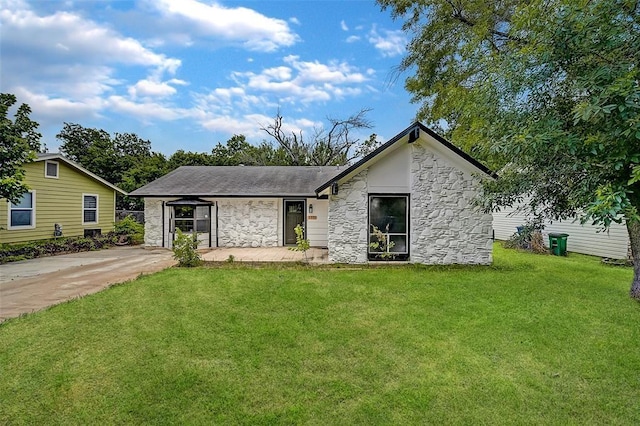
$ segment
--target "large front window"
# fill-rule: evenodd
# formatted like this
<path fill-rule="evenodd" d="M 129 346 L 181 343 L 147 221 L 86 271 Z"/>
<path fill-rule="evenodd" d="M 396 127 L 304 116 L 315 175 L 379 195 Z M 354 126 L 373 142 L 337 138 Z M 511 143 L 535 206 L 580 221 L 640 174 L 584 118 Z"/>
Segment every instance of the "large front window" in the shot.
<path fill-rule="evenodd" d="M 208 233 L 210 230 L 210 221 L 208 217 L 209 213 L 209 206 L 178 205 L 174 207 L 174 212 L 175 216 L 174 221 L 174 225 L 176 229 L 180 229 L 181 231 L 190 233 L 195 231 L 198 233 Z"/>
<path fill-rule="evenodd" d="M 409 233 L 408 196 L 404 195 L 400 196 L 396 195 L 370 195 L 369 200 L 369 259 L 394 259 L 399 260 L 407 258 L 409 253 Z"/>
<path fill-rule="evenodd" d="M 13 229 L 18 228 L 31 228 L 35 226 L 35 199 L 33 192 L 28 192 L 23 194 L 21 198 L 17 204 L 11 203 L 9 205 L 9 228 Z"/>

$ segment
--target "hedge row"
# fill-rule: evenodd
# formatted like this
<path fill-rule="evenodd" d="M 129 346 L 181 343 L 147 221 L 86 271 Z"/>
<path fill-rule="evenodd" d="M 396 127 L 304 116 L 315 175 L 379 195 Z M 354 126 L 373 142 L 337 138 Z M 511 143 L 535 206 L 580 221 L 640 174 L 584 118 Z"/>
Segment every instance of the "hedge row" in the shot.
<path fill-rule="evenodd" d="M 0 264 L 34 258 L 59 254 L 72 253 L 95 250 L 123 244 L 139 244 L 143 242 L 144 238 L 144 226 L 135 221 L 133 217 L 129 216 L 115 224 L 114 231 L 107 234 L 95 237 L 86 238 L 80 237 L 66 237 L 13 244 L 0 244 Z"/>
<path fill-rule="evenodd" d="M 120 235 L 114 233 L 110 233 L 102 236 L 88 238 L 76 237 L 61 238 L 14 244 L 4 244 L 0 245 L 0 264 L 45 256 L 96 250 L 113 246 L 120 241 Z"/>

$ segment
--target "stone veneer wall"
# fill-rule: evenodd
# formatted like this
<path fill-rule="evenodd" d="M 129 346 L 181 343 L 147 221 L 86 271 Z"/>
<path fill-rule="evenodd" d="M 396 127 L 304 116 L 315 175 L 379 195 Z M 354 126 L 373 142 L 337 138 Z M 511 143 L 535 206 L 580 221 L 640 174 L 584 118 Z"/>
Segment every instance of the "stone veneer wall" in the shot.
<path fill-rule="evenodd" d="M 150 247 L 162 247 L 163 237 L 162 233 L 163 229 L 162 218 L 162 202 L 163 201 L 151 198 L 145 198 L 144 200 L 145 208 L 145 246 Z"/>
<path fill-rule="evenodd" d="M 472 202 L 481 189 L 479 179 L 465 174 L 429 150 L 418 144 L 414 144 L 411 155 L 411 209 L 410 213 L 411 229 L 410 261 L 414 263 L 435 264 L 490 264 L 492 260 L 492 215 L 483 213 L 473 206 Z"/>
<path fill-rule="evenodd" d="M 331 195 L 329 204 L 328 221 L 328 239 L 329 261 L 337 263 L 366 263 L 368 247 L 368 204 L 367 169 L 354 176 L 351 180 L 340 185 L 338 195 Z"/>
<path fill-rule="evenodd" d="M 225 199 L 218 202 L 218 243 L 220 247 L 270 247 L 278 245 L 278 200 L 238 199 Z"/>

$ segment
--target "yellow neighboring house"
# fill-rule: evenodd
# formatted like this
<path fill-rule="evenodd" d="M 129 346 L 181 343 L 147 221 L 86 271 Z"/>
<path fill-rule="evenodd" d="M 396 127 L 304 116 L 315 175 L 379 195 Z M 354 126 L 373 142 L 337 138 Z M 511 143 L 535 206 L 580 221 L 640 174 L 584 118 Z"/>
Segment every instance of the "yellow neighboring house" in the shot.
<path fill-rule="evenodd" d="M 111 231 L 114 226 L 116 191 L 126 195 L 124 191 L 87 170 L 81 166 L 59 154 L 46 153 L 38 155 L 37 160 L 24 165 L 25 172 L 25 182 L 31 190 L 24 194 L 20 203 L 14 204 L 1 197 L 0 202 L 0 243 L 13 243 L 52 238 L 56 236 L 87 236 Z"/>

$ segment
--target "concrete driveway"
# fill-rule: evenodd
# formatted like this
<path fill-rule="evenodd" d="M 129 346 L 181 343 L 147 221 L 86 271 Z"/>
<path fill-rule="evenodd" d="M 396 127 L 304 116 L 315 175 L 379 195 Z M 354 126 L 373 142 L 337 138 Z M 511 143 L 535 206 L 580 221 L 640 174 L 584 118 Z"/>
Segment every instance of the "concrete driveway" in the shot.
<path fill-rule="evenodd" d="M 156 272 L 176 264 L 172 257 L 172 252 L 164 249 L 145 249 L 139 246 L 126 246 L 91 252 L 85 252 L 34 259 L 0 265 L 0 321 L 38 310 L 81 296 L 97 292 L 113 284 L 133 279 L 140 275 Z"/>

